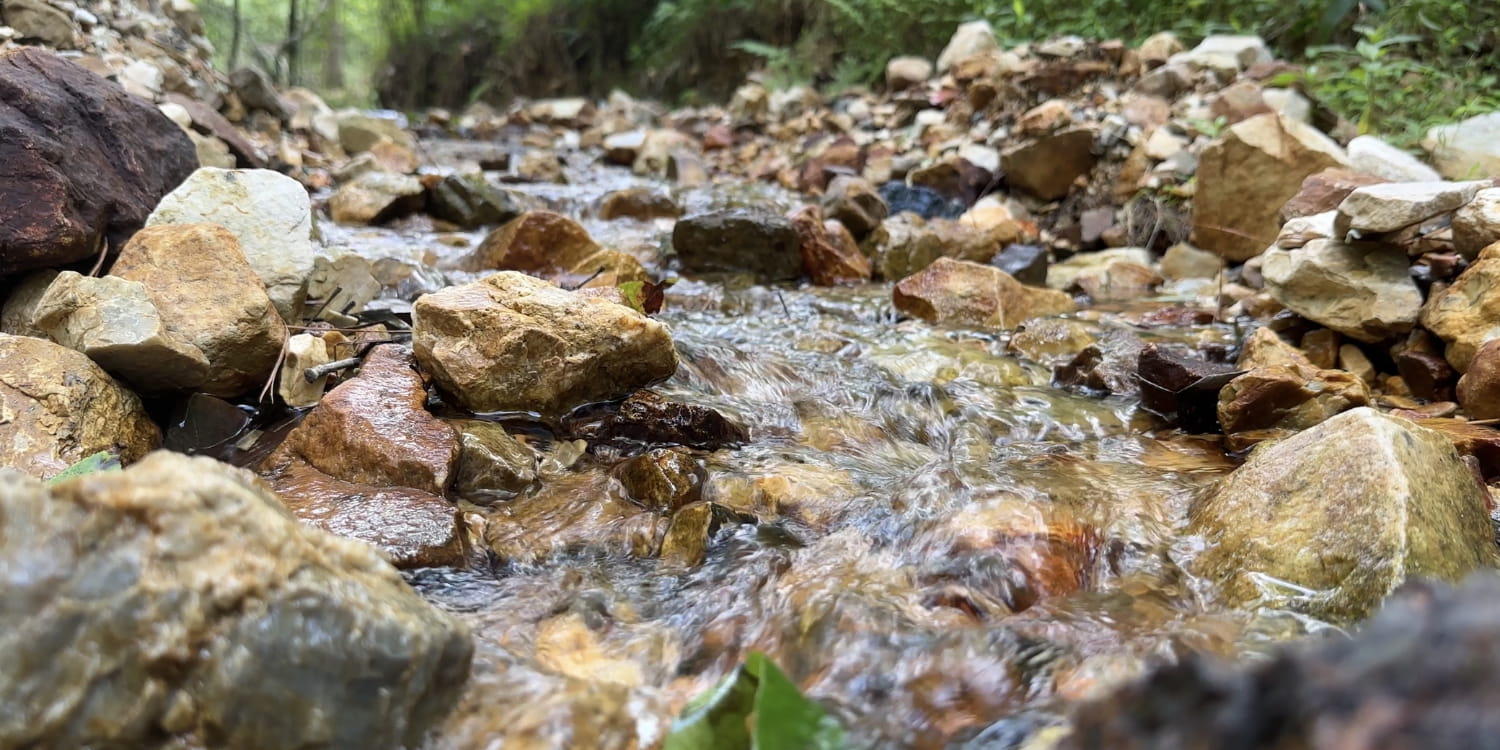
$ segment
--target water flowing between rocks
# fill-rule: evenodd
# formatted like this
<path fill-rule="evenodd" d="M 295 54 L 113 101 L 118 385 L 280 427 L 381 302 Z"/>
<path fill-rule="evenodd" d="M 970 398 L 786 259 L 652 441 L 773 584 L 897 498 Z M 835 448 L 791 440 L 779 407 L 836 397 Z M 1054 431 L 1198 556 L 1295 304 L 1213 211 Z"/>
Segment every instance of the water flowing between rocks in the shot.
<path fill-rule="evenodd" d="M 771 287 L 726 280 L 684 280 L 671 288 L 658 318 L 670 326 L 683 366 L 655 392 L 672 400 L 711 407 L 749 430 L 743 447 L 693 452 L 692 495 L 709 503 L 706 548 L 656 560 L 631 553 L 659 519 L 624 498 L 610 471 L 630 452 L 599 445 L 580 455 L 526 414 L 487 415 L 561 459 L 534 494 L 489 508 L 483 534 L 491 549 L 468 569 L 431 568 L 408 573 L 410 582 L 433 603 L 465 618 L 479 650 L 467 695 L 430 747 L 486 747 L 486 736 L 511 747 L 638 747 L 658 743 L 687 699 L 709 688 L 755 650 L 767 652 L 810 695 L 835 710 L 859 747 L 1015 746 L 1060 720 L 1066 707 L 1190 651 L 1239 657 L 1327 626 L 1287 612 L 1239 611 L 1216 604 L 1213 590 L 1182 570 L 1201 541 L 1181 533 L 1194 494 L 1233 468 L 1219 445 L 1169 431 L 1131 397 L 1101 398 L 1054 387 L 1046 330 L 1031 358 L 1012 353 L 1005 335 L 936 327 L 895 315 L 887 283 L 853 288 Z M 616 172 L 579 167 L 568 185 L 521 186 L 550 209 L 578 218 L 601 244 L 632 250 L 657 275 L 672 222 L 596 221 L 589 209 L 606 191 L 650 183 Z M 1098 339 L 1121 328 L 1147 340 L 1231 346 L 1236 332 L 1227 324 L 1164 324 L 1151 311 L 1181 303 L 1166 299 L 1078 313 L 1061 330 Z M 327 238 L 371 258 L 422 258 L 440 264 L 483 235 L 436 235 L 419 228 L 329 228 Z M 795 197 L 768 187 L 745 184 L 685 190 L 676 197 L 690 211 L 743 204 L 788 210 Z"/>

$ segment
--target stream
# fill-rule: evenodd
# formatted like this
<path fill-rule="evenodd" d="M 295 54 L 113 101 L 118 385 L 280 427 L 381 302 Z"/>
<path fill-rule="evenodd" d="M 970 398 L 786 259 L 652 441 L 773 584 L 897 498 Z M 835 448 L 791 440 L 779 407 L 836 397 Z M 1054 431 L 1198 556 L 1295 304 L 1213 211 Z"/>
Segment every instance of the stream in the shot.
<path fill-rule="evenodd" d="M 677 282 L 658 318 L 670 327 L 682 363 L 675 376 L 652 390 L 670 400 L 711 407 L 749 430 L 742 447 L 690 452 L 696 496 L 713 505 L 702 562 L 637 554 L 660 520 L 625 500 L 611 470 L 631 452 L 607 445 L 571 446 L 525 415 L 489 415 L 554 459 L 536 491 L 486 509 L 478 531 L 489 547 L 471 567 L 412 570 L 407 578 L 428 600 L 468 621 L 478 651 L 466 696 L 428 748 L 633 748 L 658 746 L 685 703 L 735 669 L 751 651 L 763 651 L 847 727 L 852 746 L 873 748 L 1022 747 L 1064 721 L 1067 707 L 1191 651 L 1240 658 L 1330 626 L 1282 611 L 1236 611 L 1217 603 L 1213 588 L 1183 571 L 1202 541 L 1181 533 L 1194 495 L 1234 467 L 1217 442 L 1172 431 L 1131 398 L 1083 394 L 1052 386 L 1054 369 L 1091 341 L 1124 334 L 1197 346 L 1234 346 L 1232 327 L 1160 311 L 1185 306 L 1211 310 L 1212 299 L 1182 294 L 1031 323 L 1016 336 L 938 327 L 896 316 L 887 283 L 848 288 L 764 286 L 731 278 Z M 618 170 L 579 162 L 566 185 L 514 186 L 547 208 L 579 219 L 602 245 L 632 252 L 659 278 L 671 269 L 661 256 L 673 222 L 597 221 L 590 209 L 606 192 L 630 186 L 666 187 Z M 367 258 L 416 258 L 438 266 L 483 238 L 482 233 L 437 234 L 423 221 L 393 228 L 322 227 L 330 246 L 351 246 Z M 794 194 L 758 184 L 722 184 L 674 193 L 686 212 L 750 204 L 784 212 L 800 202 Z M 385 292 L 407 300 L 424 290 L 419 284 Z"/>

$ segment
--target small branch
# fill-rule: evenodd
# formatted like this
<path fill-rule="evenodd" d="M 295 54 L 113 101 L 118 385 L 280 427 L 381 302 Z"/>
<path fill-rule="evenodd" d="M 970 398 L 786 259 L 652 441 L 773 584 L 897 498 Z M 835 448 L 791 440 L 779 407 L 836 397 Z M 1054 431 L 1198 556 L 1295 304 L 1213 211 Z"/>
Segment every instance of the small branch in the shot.
<path fill-rule="evenodd" d="M 101 235 L 99 243 L 100 247 L 98 253 L 98 257 L 94 265 L 88 275 L 90 277 L 97 277 L 102 269 L 108 253 L 109 243 L 106 236 Z"/>
<path fill-rule="evenodd" d="M 361 357 L 354 357 L 335 361 L 305 369 L 303 375 L 306 382 L 312 383 L 334 372 L 359 366 L 363 361 Z"/>

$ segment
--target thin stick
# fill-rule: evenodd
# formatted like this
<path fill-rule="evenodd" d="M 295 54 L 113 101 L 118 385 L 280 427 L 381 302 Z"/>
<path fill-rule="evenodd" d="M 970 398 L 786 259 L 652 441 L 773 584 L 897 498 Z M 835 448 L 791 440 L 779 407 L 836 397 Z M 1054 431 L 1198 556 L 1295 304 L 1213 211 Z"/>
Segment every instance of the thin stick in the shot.
<path fill-rule="evenodd" d="M 282 320 L 283 334 L 283 343 L 278 357 L 264 386 L 256 401 L 264 402 L 277 379 L 289 352 L 289 333 L 287 324 Z"/>
<path fill-rule="evenodd" d="M 108 254 L 109 244 L 108 240 L 106 236 L 101 235 L 100 240 L 100 248 L 97 260 L 88 275 L 90 277 L 97 277 L 101 270 Z"/>
<path fill-rule="evenodd" d="M 363 360 L 359 356 L 335 361 L 305 369 L 303 375 L 307 383 L 314 383 L 319 379 L 339 370 L 349 369 L 359 366 Z"/>

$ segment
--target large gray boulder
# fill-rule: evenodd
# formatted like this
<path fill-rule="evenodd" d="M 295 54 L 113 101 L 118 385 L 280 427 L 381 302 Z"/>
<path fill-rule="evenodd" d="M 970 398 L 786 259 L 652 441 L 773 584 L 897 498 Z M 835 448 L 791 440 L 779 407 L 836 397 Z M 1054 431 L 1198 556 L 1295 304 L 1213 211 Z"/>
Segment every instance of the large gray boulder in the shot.
<path fill-rule="evenodd" d="M 126 470 L 89 475 L 50 487 L 15 472 L 0 472 L 0 703 L 0 747 L 111 748 L 391 748 L 415 745 L 458 697 L 468 672 L 472 646 L 464 626 L 424 602 L 372 548 L 300 525 L 250 473 L 207 459 L 157 452 Z"/>
<path fill-rule="evenodd" d="M 1446 436 L 1364 406 L 1339 415 L 1294 436 L 1258 449 L 1248 461 L 1190 509 L 1190 532 L 1205 535 L 1210 541 L 1194 564 L 1197 573 L 1219 584 L 1225 601 L 1234 606 L 1261 604 L 1294 608 L 1331 621 L 1349 624 L 1369 616 L 1389 593 L 1409 578 L 1432 577 L 1455 581 L 1477 569 L 1490 568 L 1500 562 L 1483 489 Z"/>

